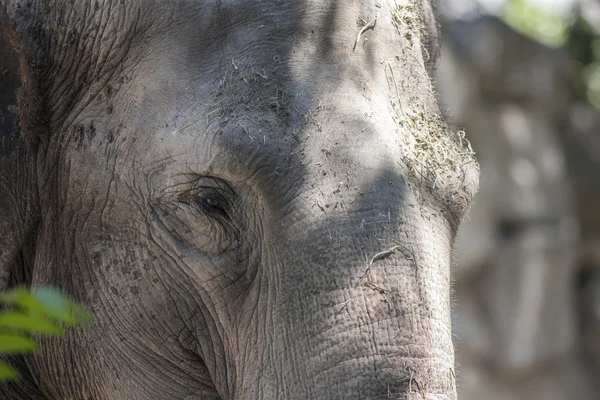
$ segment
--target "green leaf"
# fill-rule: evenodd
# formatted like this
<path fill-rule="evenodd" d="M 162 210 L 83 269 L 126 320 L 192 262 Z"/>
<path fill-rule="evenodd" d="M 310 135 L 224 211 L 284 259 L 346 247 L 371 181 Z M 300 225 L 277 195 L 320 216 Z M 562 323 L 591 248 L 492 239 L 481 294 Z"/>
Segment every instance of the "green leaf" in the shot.
<path fill-rule="evenodd" d="M 0 302 L 8 305 L 12 305 L 29 310 L 33 314 L 38 313 L 60 321 L 72 326 L 87 322 L 92 320 L 91 314 L 78 304 L 62 294 L 59 290 L 51 287 L 44 287 L 36 289 L 33 293 L 22 287 L 19 287 L 0 294 Z"/>
<path fill-rule="evenodd" d="M 28 353 L 37 350 L 37 345 L 26 334 L 34 333 L 50 335 L 63 335 L 63 327 L 61 322 L 74 326 L 92 320 L 91 314 L 77 303 L 60 293 L 56 288 L 41 288 L 32 293 L 23 287 L 19 287 L 5 292 L 0 292 L 0 303 L 10 308 L 0 312 L 0 356 L 10 354 Z M 18 373 L 5 362 L 0 361 L 0 383 L 12 379 L 18 378 Z M 15 333 L 9 333 L 13 331 L 22 331 L 23 335 Z"/>
<path fill-rule="evenodd" d="M 28 333 L 43 333 L 53 335 L 60 335 L 63 333 L 61 328 L 48 321 L 40 315 L 29 315 L 13 311 L 0 312 L 0 328 L 6 328 L 24 331 Z"/>
<path fill-rule="evenodd" d="M 17 372 L 13 369 L 6 363 L 2 361 L 0 361 L 0 382 L 6 381 L 18 378 L 19 376 Z"/>
<path fill-rule="evenodd" d="M 11 305 L 20 307 L 24 309 L 35 310 L 47 315 L 50 311 L 34 297 L 28 290 L 22 287 L 18 287 L 2 293 L 0 293 L 0 302 L 6 305 Z"/>
<path fill-rule="evenodd" d="M 84 308 L 72 300 L 65 296 L 57 289 L 49 287 L 37 289 L 33 295 L 46 307 L 50 310 L 53 317 L 72 326 L 78 325 L 92 320 L 91 314 Z"/>
<path fill-rule="evenodd" d="M 33 296 L 50 311 L 51 316 L 70 325 L 75 325 L 76 323 L 75 319 L 70 312 L 70 301 L 57 290 L 58 289 L 46 287 L 37 289 L 33 292 Z"/>
<path fill-rule="evenodd" d="M 37 349 L 36 344 L 30 339 L 24 336 L 14 334 L 0 333 L 0 354 L 5 354 L 24 353 L 33 351 Z"/>

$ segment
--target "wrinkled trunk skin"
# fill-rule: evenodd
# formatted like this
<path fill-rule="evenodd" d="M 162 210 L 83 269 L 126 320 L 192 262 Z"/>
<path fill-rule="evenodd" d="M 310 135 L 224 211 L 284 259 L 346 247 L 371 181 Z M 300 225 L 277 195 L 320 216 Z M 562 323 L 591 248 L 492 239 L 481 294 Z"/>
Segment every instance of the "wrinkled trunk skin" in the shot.
<path fill-rule="evenodd" d="M 260 359 L 261 368 L 239 371 L 244 379 L 272 381 L 265 387 L 249 388 L 238 397 L 278 398 L 276 393 L 287 393 L 280 398 L 340 398 L 340 392 L 347 398 L 402 398 L 411 392 L 416 398 L 454 398 L 453 353 L 450 341 L 448 264 L 450 259 L 449 232 L 438 228 L 444 223 L 434 218 L 430 222 L 420 214 L 432 215 L 431 207 L 419 206 L 417 200 L 409 193 L 400 175 L 391 168 L 385 172 L 365 170 L 365 180 L 349 179 L 341 173 L 343 186 L 333 178 L 320 189 L 332 193 L 340 187 L 345 192 L 324 201 L 326 209 L 315 217 L 308 217 L 315 212 L 309 209 L 291 215 L 282 222 L 286 227 L 279 245 L 273 252 L 277 259 L 290 260 L 285 272 L 267 278 L 277 290 L 267 298 L 264 308 L 274 311 L 269 318 L 268 341 L 272 343 L 272 357 Z M 367 269 L 368 263 L 377 252 L 388 250 L 401 240 L 402 246 L 387 258 L 375 262 Z M 409 204 L 416 208 L 414 213 L 402 211 Z M 329 211 L 337 203 L 338 209 Z M 349 217 L 345 207 L 352 211 Z"/>
<path fill-rule="evenodd" d="M 32 286 L 55 284 L 84 303 L 97 317 L 92 327 L 71 332 L 64 340 L 45 340 L 39 354 L 25 359 L 23 370 L 28 379 L 0 388 L 0 397 L 42 399 L 456 399 L 449 301 L 451 248 L 458 225 L 477 187 L 478 169 L 461 136 L 450 131 L 442 117 L 430 82 L 438 54 L 437 27 L 430 2 L 396 0 L 391 2 L 237 1 L 209 2 L 135 1 L 86 7 L 55 1 L 9 9 L 4 19 L 19 50 L 24 88 L 20 98 L 20 115 L 40 208 L 36 231 Z M 360 31 L 374 18 L 376 26 Z"/>

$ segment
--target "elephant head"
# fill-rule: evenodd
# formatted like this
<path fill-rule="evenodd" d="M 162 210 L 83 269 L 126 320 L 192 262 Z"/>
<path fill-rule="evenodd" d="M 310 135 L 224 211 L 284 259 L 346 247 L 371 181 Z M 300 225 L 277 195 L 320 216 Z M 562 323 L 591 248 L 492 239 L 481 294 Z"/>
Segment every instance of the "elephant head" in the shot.
<path fill-rule="evenodd" d="M 477 187 L 478 169 L 465 138 L 448 127 L 438 105 L 431 77 L 438 58 L 438 29 L 432 4 L 428 0 L 344 1 L 227 0 L 35 1 L 1 0 L 2 31 L 20 63 L 19 115 L 26 154 L 26 170 L 6 186 L 25 195 L 0 209 L 7 226 L 21 226 L 19 236 L 5 245 L 7 253 L 22 255 L 5 262 L 10 284 L 55 285 L 85 305 L 96 315 L 93 325 L 58 340 L 44 340 L 39 353 L 21 360 L 22 380 L 0 387 L 2 398 L 53 399 L 456 399 L 450 320 L 450 276 L 451 249 L 458 225 Z M 19 223 L 23 202 L 32 203 L 33 217 Z"/>

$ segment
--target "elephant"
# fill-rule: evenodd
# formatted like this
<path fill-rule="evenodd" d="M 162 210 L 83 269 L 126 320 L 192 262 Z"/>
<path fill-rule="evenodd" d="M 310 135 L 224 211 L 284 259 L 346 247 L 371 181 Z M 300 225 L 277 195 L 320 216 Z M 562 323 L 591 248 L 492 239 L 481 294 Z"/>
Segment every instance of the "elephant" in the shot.
<path fill-rule="evenodd" d="M 95 321 L 60 338 L 39 338 L 40 349 L 33 354 L 12 359 L 22 378 L 0 386 L 0 398 L 13 399 L 456 399 L 451 322 L 451 252 L 457 229 L 478 187 L 478 165 L 463 132 L 451 127 L 439 105 L 432 78 L 440 55 L 438 18 L 431 0 L 216 0 L 42 1 L 0 0 L 0 24 L 5 53 L 18 65 L 2 76 L 17 102 L 19 126 L 3 126 L 3 174 L 0 242 L 3 288 L 55 286 L 92 311 Z"/>

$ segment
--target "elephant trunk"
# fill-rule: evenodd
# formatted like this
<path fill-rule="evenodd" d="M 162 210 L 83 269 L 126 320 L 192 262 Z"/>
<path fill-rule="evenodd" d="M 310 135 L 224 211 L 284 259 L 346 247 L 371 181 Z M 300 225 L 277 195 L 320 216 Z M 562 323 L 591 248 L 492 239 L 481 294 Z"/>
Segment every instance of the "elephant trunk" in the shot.
<path fill-rule="evenodd" d="M 282 220 L 288 233 L 272 239 L 282 244 L 271 250 L 271 257 L 281 263 L 291 264 L 272 269 L 282 272 L 262 277 L 266 291 L 274 288 L 264 304 L 268 317 L 256 335 L 262 335 L 267 349 L 249 359 L 241 375 L 252 388 L 236 397 L 244 398 L 327 399 L 345 398 L 360 399 L 456 399 L 453 348 L 451 338 L 449 267 L 451 255 L 451 230 L 441 216 L 433 212 L 430 206 L 416 203 L 406 187 L 397 178 L 396 185 L 389 185 L 391 177 L 382 177 L 387 185 L 379 188 L 378 199 L 390 199 L 390 203 L 381 200 L 379 207 L 366 207 L 370 196 L 366 194 L 354 203 L 353 217 L 334 211 L 324 214 L 317 220 L 306 215 Z"/>
<path fill-rule="evenodd" d="M 234 353 L 246 355 L 245 359 L 236 363 L 244 380 L 235 385 L 237 398 L 302 399 L 378 399 L 399 398 L 456 399 L 450 311 L 450 276 L 451 248 L 458 221 L 476 184 L 474 169 L 441 165 L 436 170 L 436 179 L 424 179 L 425 172 L 409 166 L 431 162 L 427 159 L 412 160 L 420 155 L 409 152 L 401 132 L 393 119 L 363 117 L 350 94 L 329 101 L 333 105 L 322 124 L 336 127 L 325 135 L 309 130 L 302 150 L 310 156 L 299 170 L 278 170 L 277 174 L 300 174 L 299 184 L 276 191 L 282 195 L 268 199 L 269 209 L 259 232 L 265 243 L 253 256 L 260 264 L 255 281 L 260 287 L 254 309 L 263 310 L 264 319 L 245 329 L 259 339 Z M 437 147 L 447 154 L 456 154 L 459 150 L 455 142 L 438 140 Z M 268 196 L 274 190 L 268 186 L 263 192 Z"/>

